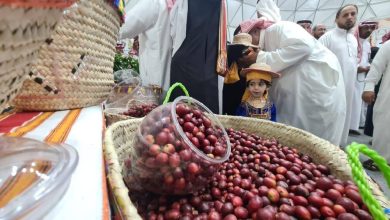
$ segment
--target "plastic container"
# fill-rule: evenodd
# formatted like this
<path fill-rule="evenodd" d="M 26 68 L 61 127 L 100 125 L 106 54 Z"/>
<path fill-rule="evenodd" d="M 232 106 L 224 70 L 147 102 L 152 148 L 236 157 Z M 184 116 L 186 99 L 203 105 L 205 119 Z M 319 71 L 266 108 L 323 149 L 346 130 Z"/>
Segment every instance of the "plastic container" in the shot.
<path fill-rule="evenodd" d="M 174 102 L 162 105 L 150 112 L 143 120 L 134 139 L 133 149 L 131 150 L 125 163 L 125 180 L 130 189 L 138 190 L 142 189 L 160 194 L 172 194 L 176 195 L 193 193 L 204 187 L 211 179 L 222 163 L 228 159 L 230 155 L 231 147 L 228 136 L 220 122 L 208 108 L 198 101 L 192 98 L 181 96 L 174 100 Z"/>
<path fill-rule="evenodd" d="M 137 73 L 132 70 L 128 69 L 126 70 L 120 70 L 114 73 L 118 76 L 116 77 L 121 79 L 121 83 L 120 83 L 113 88 L 107 101 L 105 105 L 105 113 L 109 115 L 123 115 L 133 117 L 143 117 L 147 114 L 153 109 L 156 108 L 159 103 L 162 90 L 160 87 L 153 85 L 149 85 L 143 86 L 140 78 Z"/>
<path fill-rule="evenodd" d="M 1 154 L 0 164 L 0 219 L 40 219 L 58 203 L 68 188 L 72 174 L 78 163 L 78 152 L 72 147 L 65 144 L 48 144 L 34 140 L 25 138 L 0 137 L 0 156 Z M 19 193 L 11 193 L 17 191 Z"/>
<path fill-rule="evenodd" d="M 116 114 L 123 115 L 136 118 L 144 117 L 146 115 L 152 110 L 158 106 L 161 95 L 162 90 L 158 87 L 149 85 L 150 86 L 140 86 L 132 91 L 130 94 L 121 95 L 119 99 L 114 102 L 107 102 L 106 106 L 105 113 L 112 114 Z"/>
<path fill-rule="evenodd" d="M 125 69 L 127 70 L 120 70 L 115 72 L 114 74 L 114 78 L 120 82 L 113 87 L 108 98 L 106 102 L 106 108 L 112 109 L 121 108 L 125 108 L 126 106 L 127 101 L 131 95 L 132 94 L 137 91 L 141 87 L 142 83 L 141 79 L 138 74 L 134 71 L 130 69 Z"/>

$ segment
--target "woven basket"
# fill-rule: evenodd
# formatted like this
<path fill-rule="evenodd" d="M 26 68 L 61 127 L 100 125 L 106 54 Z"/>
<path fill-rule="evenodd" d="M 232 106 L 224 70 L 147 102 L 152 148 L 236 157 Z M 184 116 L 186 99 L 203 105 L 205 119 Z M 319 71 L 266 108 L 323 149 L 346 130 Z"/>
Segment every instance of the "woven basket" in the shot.
<path fill-rule="evenodd" d="M 113 63 L 115 52 L 115 47 L 120 25 L 120 17 L 117 11 L 112 7 L 108 1 L 102 0 L 79 0 L 76 6 L 71 8 L 64 14 L 64 18 L 58 25 L 50 41 L 40 49 L 38 61 L 32 68 L 32 73 L 41 76 L 32 80 L 26 80 L 20 93 L 15 99 L 13 103 L 18 110 L 35 111 L 47 111 L 80 108 L 98 104 L 107 98 L 112 87 L 113 83 Z"/>
<path fill-rule="evenodd" d="M 320 163 L 329 166 L 333 175 L 343 180 L 352 180 L 351 170 L 348 164 L 346 155 L 342 150 L 328 142 L 302 130 L 281 124 L 263 120 L 257 119 L 229 116 L 217 116 L 225 128 L 233 128 L 237 130 L 245 130 L 251 133 L 255 133 L 260 136 L 270 138 L 275 137 L 281 144 L 296 148 L 301 152 L 310 155 L 316 163 Z M 108 182 L 114 199 L 113 203 L 117 205 L 118 215 L 124 219 L 141 219 L 137 212 L 128 195 L 128 190 L 123 180 L 122 169 L 124 160 L 128 155 L 128 151 L 132 146 L 134 141 L 133 137 L 142 119 L 134 119 L 119 122 L 114 124 L 106 130 L 105 139 L 105 146 L 104 151 L 105 159 L 108 165 Z M 374 195 L 383 207 L 390 207 L 390 203 L 380 190 L 378 186 L 371 178 L 365 175 L 373 191 Z"/>
<path fill-rule="evenodd" d="M 106 125 L 107 127 L 119 121 L 121 121 L 131 119 L 136 119 L 136 118 L 129 116 L 124 115 L 122 114 L 118 114 L 107 112 L 105 110 L 104 115 L 105 113 Z"/>
<path fill-rule="evenodd" d="M 41 4 L 31 4 L 31 1 L 5 0 L 0 0 L 0 77 L 0 113 L 7 107 L 7 103 L 15 97 L 22 85 L 30 70 L 32 63 L 36 60 L 39 48 L 50 36 L 62 14 L 62 8 L 69 6 L 73 1 L 62 0 L 60 5 L 57 0 L 42 0 L 38 2 Z"/>

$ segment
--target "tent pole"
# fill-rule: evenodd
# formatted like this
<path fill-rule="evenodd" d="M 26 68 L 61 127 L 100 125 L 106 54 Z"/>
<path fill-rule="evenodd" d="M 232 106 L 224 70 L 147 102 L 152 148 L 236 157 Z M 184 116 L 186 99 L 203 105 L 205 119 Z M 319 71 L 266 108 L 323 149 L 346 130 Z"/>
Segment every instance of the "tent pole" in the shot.
<path fill-rule="evenodd" d="M 295 17 L 297 10 L 298 0 L 296 0 L 295 10 L 294 11 L 293 22 L 295 22 Z"/>
<path fill-rule="evenodd" d="M 318 0 L 317 6 L 315 12 L 314 11 L 313 21 L 312 22 L 314 23 L 316 15 L 317 12 L 319 8 L 320 0 Z"/>

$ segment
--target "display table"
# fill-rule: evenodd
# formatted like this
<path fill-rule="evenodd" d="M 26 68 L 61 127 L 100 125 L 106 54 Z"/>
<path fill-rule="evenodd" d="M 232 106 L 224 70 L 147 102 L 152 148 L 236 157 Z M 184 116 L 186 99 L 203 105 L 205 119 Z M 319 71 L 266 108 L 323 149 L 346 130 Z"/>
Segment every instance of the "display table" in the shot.
<path fill-rule="evenodd" d="M 52 211 L 44 219 L 62 219 L 66 220 L 73 219 L 109 219 L 110 212 L 108 203 L 106 182 L 102 148 L 102 137 L 104 130 L 104 118 L 101 106 L 94 106 L 87 108 L 63 111 L 51 112 L 33 112 L 11 113 L 0 115 L 0 135 L 4 135 L 18 137 L 24 137 L 52 143 L 65 143 L 71 145 L 78 151 L 79 157 L 79 163 L 73 174 L 69 188 L 62 199 L 58 203 Z"/>

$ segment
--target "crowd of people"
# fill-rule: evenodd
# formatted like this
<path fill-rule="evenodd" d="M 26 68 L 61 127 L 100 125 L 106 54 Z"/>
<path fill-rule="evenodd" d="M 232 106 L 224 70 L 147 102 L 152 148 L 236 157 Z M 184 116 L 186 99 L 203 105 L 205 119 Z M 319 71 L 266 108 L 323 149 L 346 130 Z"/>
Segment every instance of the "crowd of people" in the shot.
<path fill-rule="evenodd" d="M 139 49 L 141 77 L 144 81 L 159 85 L 166 89 L 175 82 L 181 82 L 186 86 L 192 96 L 202 102 L 217 114 L 221 105 L 223 114 L 253 117 L 275 121 L 306 130 L 339 146 L 346 146 L 349 133 L 359 135 L 359 128 L 371 122 L 369 113 L 373 112 L 373 147 L 390 162 L 390 152 L 386 152 L 390 145 L 390 136 L 386 134 L 385 126 L 390 123 L 390 115 L 387 110 L 390 96 L 384 92 L 390 85 L 390 65 L 389 58 L 390 42 L 385 43 L 390 34 L 384 35 L 383 44 L 370 65 L 371 46 L 369 40 L 370 35 L 378 26 L 377 22 L 366 21 L 357 22 L 358 6 L 351 4 L 343 5 L 337 12 L 335 18 L 336 27 L 328 32 L 325 25 L 318 24 L 313 27 L 311 20 L 303 20 L 296 22 L 282 21 L 276 4 L 271 0 L 260 0 L 256 6 L 258 18 L 244 21 L 235 30 L 232 43 L 227 44 L 226 53 L 221 48 L 226 43 L 222 34 L 226 33 L 225 25 L 223 18 L 226 13 L 226 6 L 220 0 L 200 0 L 196 1 L 180 0 L 175 1 L 159 0 L 145 0 L 139 2 L 129 13 L 122 32 L 122 38 L 132 38 L 139 35 Z M 220 55 L 226 54 L 226 71 L 222 74 L 216 70 L 217 65 L 225 64 Z M 382 78 L 382 85 L 376 96 L 374 88 Z M 224 76 L 224 83 L 218 83 L 219 74 Z M 365 165 L 373 169 L 373 164 L 368 161 Z M 371 104 L 376 100 L 375 108 Z"/>

